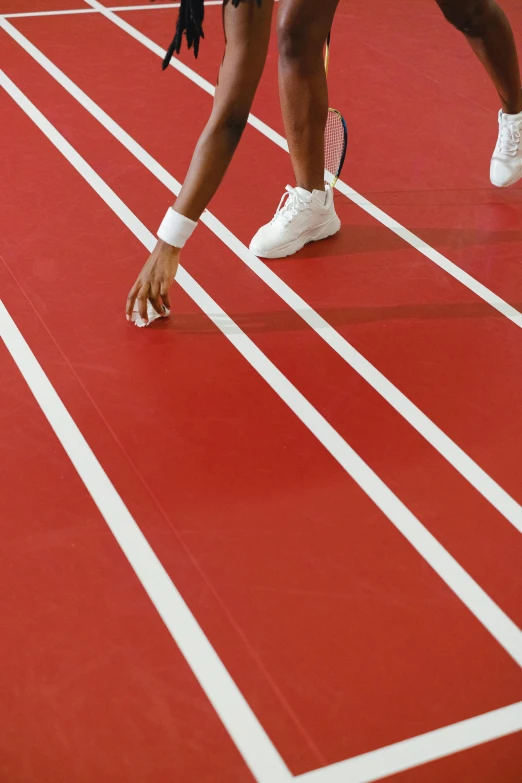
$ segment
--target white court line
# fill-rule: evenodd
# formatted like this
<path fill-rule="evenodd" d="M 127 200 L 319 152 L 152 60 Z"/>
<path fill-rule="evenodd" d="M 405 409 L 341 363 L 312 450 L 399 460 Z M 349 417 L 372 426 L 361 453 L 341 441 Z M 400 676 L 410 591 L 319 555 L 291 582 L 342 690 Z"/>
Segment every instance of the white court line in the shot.
<path fill-rule="evenodd" d="M 1 14 L 0 18 L 16 18 L 39 17 L 87 14 L 97 13 L 96 9 L 90 8 L 84 9 L 75 9 L 31 12 L 21 12 Z"/>
<path fill-rule="evenodd" d="M 43 17 L 52 16 L 87 14 L 100 13 L 99 9 L 91 8 L 81 8 L 79 9 L 74 9 L 31 12 L 22 12 L 8 13 L 0 15 L 5 18 Z M 107 10 L 119 12 L 166 9 L 175 9 L 180 7 L 180 2 L 174 3 L 156 4 L 152 3 L 145 5 L 108 6 Z M 206 0 L 205 6 L 222 6 L 223 0 Z"/>
<path fill-rule="evenodd" d="M 173 9 L 180 7 L 180 3 L 169 3 L 159 4 L 150 2 L 152 3 L 144 5 L 135 5 L 119 6 L 121 7 L 114 6 L 109 9 L 115 12 L 127 11 Z M 220 6 L 223 4 L 223 0 L 205 0 L 205 7 L 210 6 Z"/>
<path fill-rule="evenodd" d="M 327 767 L 297 776 L 293 779 L 299 783 L 370 783 L 395 774 L 476 746 L 522 730 L 522 701 L 515 704 L 406 740 Z M 411 764 L 414 758 L 416 763 Z"/>
<path fill-rule="evenodd" d="M 38 362 L 4 305 L 0 299 L 0 335 L 35 398 L 131 566 L 220 718 L 257 781 L 287 783 L 293 778 L 286 766 L 229 674 L 120 497 Z M 18 102 L 22 99 L 2 80 L 2 85 Z"/>
<path fill-rule="evenodd" d="M 522 328 L 522 314 L 496 294 L 433 248 L 341 180 L 335 185 L 346 197 L 426 257 L 445 271 L 511 321 Z M 163 59 L 166 51 L 127 22 L 96 0 L 83 0 L 151 51 Z M 209 82 L 177 59 L 172 58 L 170 65 L 212 96 L 215 92 L 215 87 Z M 250 114 L 248 123 L 288 153 L 288 145 L 284 137 L 258 118 Z"/>
<path fill-rule="evenodd" d="M 211 213 L 206 210 L 201 219 L 245 264 L 291 308 L 346 362 L 433 447 L 500 513 L 522 534 L 522 507 L 444 432 L 308 304 L 261 261 Z M 60 69 L 10 23 L 0 19 L 0 25 L 13 39 L 138 160 L 175 195 L 179 194 L 182 185 L 147 152 Z"/>
<path fill-rule="evenodd" d="M 258 783 L 289 783 L 293 777 L 262 727 L 133 518 L 47 377 L 4 305 L 0 299 L 0 335 L 40 407 L 128 561 L 213 707 Z M 22 100 L 10 86 L 6 86 L 0 70 L 2 85 L 18 102 Z"/>
<path fill-rule="evenodd" d="M 289 771 L 167 575 L 43 372 L 5 308 L 0 306 L 0 331 L 7 346 L 57 435 L 125 554 L 246 762 L 259 783 L 285 783 L 291 779 Z M 481 588 L 290 382 L 184 269 L 180 268 L 177 281 L 186 293 L 215 324 L 229 341 L 390 520 L 394 525 L 515 661 L 522 666 L 522 633 Z M 0 84 L 43 133 L 144 246 L 151 252 L 156 239 L 92 168 L 4 73 L 0 70 Z"/>

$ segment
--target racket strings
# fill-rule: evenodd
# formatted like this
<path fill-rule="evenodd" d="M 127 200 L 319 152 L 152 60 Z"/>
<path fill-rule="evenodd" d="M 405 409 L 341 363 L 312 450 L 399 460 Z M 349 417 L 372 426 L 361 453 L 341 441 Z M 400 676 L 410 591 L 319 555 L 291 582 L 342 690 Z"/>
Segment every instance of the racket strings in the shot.
<path fill-rule="evenodd" d="M 344 123 L 342 118 L 338 112 L 334 110 L 329 110 L 328 115 L 325 133 L 325 170 L 334 178 L 339 176 L 344 158 L 346 146 L 346 132 Z"/>

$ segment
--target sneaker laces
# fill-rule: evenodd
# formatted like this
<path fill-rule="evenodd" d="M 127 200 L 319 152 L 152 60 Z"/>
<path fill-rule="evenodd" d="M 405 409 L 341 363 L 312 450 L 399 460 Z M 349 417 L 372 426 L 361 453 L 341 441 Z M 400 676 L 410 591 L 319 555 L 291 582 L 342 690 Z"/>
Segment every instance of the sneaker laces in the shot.
<path fill-rule="evenodd" d="M 311 199 L 306 197 L 295 188 L 290 186 L 286 186 L 285 192 L 282 197 L 274 217 L 270 223 L 281 222 L 287 225 L 298 215 L 308 207 Z"/>
<path fill-rule="evenodd" d="M 521 127 L 519 122 L 510 122 L 505 119 L 504 115 L 500 114 L 499 119 L 500 132 L 499 137 L 499 152 L 504 155 L 513 157 L 517 155 L 520 149 L 521 139 Z"/>

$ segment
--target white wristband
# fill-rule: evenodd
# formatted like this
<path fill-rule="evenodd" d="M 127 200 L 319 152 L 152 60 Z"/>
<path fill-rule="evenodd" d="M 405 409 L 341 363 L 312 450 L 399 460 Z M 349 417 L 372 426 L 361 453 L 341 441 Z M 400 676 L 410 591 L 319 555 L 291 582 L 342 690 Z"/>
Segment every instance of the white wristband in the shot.
<path fill-rule="evenodd" d="M 182 249 L 190 237 L 197 226 L 197 223 L 175 211 L 171 206 L 165 216 L 158 231 L 157 235 L 161 240 L 174 247 Z"/>

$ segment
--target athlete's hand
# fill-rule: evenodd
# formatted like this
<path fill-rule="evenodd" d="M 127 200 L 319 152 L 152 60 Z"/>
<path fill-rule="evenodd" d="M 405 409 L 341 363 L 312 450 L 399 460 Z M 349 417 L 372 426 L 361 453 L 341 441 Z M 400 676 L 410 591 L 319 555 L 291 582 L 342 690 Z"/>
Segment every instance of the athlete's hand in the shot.
<path fill-rule="evenodd" d="M 163 306 L 170 310 L 169 290 L 174 280 L 179 265 L 180 251 L 159 239 L 154 249 L 129 293 L 126 305 L 126 318 L 131 321 L 135 302 L 138 304 L 138 311 L 144 322 L 148 324 L 147 306 L 149 300 L 155 310 L 160 316 L 164 314 Z"/>

